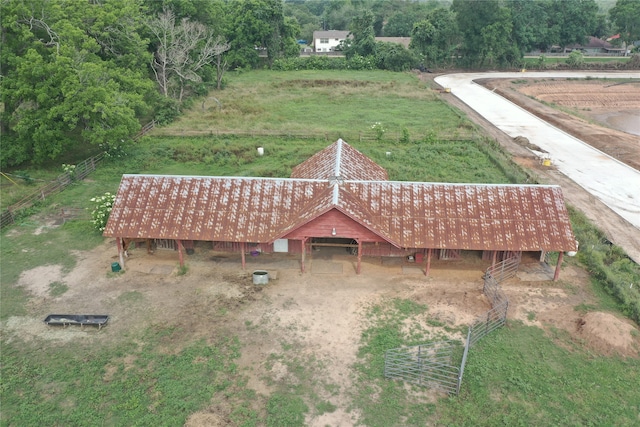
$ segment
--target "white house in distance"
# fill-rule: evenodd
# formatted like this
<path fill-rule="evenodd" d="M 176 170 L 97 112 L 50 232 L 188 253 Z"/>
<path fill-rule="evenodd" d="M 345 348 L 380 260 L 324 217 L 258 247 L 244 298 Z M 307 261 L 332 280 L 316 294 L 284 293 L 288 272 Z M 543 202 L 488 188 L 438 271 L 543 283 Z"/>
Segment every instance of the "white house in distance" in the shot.
<path fill-rule="evenodd" d="M 349 31 L 335 30 L 327 30 L 323 31 L 314 31 L 313 36 L 313 43 L 315 52 L 334 52 L 336 48 L 342 41 L 346 39 L 350 32 Z"/>
<path fill-rule="evenodd" d="M 350 31 L 334 30 L 329 30 L 325 31 L 315 31 L 313 34 L 313 40 L 314 52 L 318 53 L 335 52 L 338 45 L 348 37 L 349 37 Z M 374 39 L 378 42 L 395 43 L 403 45 L 406 48 L 408 48 L 412 37 L 377 37 Z"/>

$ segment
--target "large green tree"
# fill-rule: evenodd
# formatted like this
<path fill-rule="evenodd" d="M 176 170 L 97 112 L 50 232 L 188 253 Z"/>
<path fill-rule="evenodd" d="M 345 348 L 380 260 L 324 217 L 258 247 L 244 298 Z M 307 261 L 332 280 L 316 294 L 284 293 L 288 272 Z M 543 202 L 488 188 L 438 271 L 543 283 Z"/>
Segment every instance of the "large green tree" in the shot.
<path fill-rule="evenodd" d="M 120 145 L 140 128 L 138 117 L 148 110 L 146 99 L 152 92 L 153 86 L 146 74 L 146 63 L 149 57 L 145 50 L 147 42 L 139 37 L 142 18 L 139 2 L 131 0 L 112 0 L 101 2 L 90 2 L 79 0 L 61 2 L 42 0 L 17 0 L 0 3 L 2 26 L 2 99 L 4 107 L 2 114 L 2 147 L 0 161 L 3 166 L 18 165 L 27 161 L 38 163 L 58 156 L 70 148 L 88 144 L 109 146 Z"/>
<path fill-rule="evenodd" d="M 383 28 L 384 36 L 393 37 L 411 37 L 414 25 L 418 22 L 427 19 L 429 12 L 436 8 L 436 3 L 410 2 L 411 3 L 404 2 L 403 6 L 389 16 L 386 20 Z"/>
<path fill-rule="evenodd" d="M 516 56 L 517 47 L 513 32 L 513 24 L 510 12 L 499 0 L 453 0 L 452 9 L 456 14 L 458 26 L 463 36 L 462 51 L 466 65 L 500 65 L 512 62 Z"/>
<path fill-rule="evenodd" d="M 227 32 L 231 44 L 230 61 L 233 67 L 241 66 L 256 67 L 259 63 L 259 52 L 265 51 L 270 66 L 276 58 L 295 56 L 299 54 L 299 49 L 296 40 L 300 29 L 295 19 L 284 16 L 283 5 L 280 0 L 238 0 L 231 3 L 229 11 L 230 17 Z"/>
<path fill-rule="evenodd" d="M 598 22 L 597 17 L 598 11 L 598 7 L 595 0 L 552 0 L 548 5 L 548 13 L 550 18 L 549 27 L 551 34 L 551 41 L 566 49 L 568 47 L 575 44 L 581 45 L 585 43 L 588 37 L 594 33 Z"/>
<path fill-rule="evenodd" d="M 510 9 L 513 25 L 513 36 L 522 54 L 537 49 L 546 50 L 551 44 L 550 34 L 548 29 L 549 11 L 548 2 L 540 0 L 506 0 L 506 6 Z"/>
<path fill-rule="evenodd" d="M 629 45 L 635 41 L 640 40 L 640 0 L 618 0 L 613 8 L 609 12 L 610 19 L 616 32 L 620 33 L 621 37 L 626 44 Z"/>
<path fill-rule="evenodd" d="M 343 47 L 346 56 L 348 59 L 357 55 L 364 57 L 375 55 L 376 51 L 376 46 L 375 35 L 373 27 L 374 21 L 374 16 L 372 12 L 368 10 L 363 10 L 359 15 L 353 18 L 350 27 L 350 33 L 352 37 L 346 40 Z"/>
<path fill-rule="evenodd" d="M 425 20 L 416 23 L 412 31 L 412 36 L 410 48 L 419 52 L 424 56 L 426 65 L 430 67 L 448 65 L 452 62 L 452 59 L 461 39 L 454 13 L 447 9 L 439 8 L 430 12 Z"/>

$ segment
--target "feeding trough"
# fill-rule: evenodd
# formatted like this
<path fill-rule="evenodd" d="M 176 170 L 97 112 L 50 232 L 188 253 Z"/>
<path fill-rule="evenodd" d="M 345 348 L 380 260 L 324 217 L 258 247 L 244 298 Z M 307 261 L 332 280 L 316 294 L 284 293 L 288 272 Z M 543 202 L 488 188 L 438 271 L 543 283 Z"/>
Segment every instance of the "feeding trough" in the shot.
<path fill-rule="evenodd" d="M 78 325 L 82 326 L 87 325 L 97 326 L 99 329 L 107 323 L 109 319 L 109 315 L 84 315 L 62 314 L 49 314 L 43 321 L 48 325 L 56 325 L 61 326 Z"/>

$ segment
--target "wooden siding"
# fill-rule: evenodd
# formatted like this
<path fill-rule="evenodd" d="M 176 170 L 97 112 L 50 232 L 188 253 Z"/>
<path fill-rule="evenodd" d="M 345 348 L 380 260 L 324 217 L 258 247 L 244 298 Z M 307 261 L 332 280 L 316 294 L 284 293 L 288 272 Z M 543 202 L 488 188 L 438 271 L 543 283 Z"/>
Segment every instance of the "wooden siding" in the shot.
<path fill-rule="evenodd" d="M 285 238 L 290 239 L 301 239 L 307 237 L 329 237 L 357 239 L 364 241 L 375 242 L 383 242 L 385 240 L 365 227 L 355 221 L 336 209 L 332 209 L 288 234 Z M 336 235 L 332 235 L 332 231 L 335 227 Z"/>

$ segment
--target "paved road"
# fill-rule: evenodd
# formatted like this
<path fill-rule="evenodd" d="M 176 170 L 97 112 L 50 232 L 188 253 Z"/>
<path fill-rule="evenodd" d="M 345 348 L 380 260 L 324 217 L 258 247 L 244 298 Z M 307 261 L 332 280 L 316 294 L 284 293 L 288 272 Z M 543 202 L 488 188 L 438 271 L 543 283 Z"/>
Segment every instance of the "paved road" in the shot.
<path fill-rule="evenodd" d="M 473 81 L 484 78 L 567 78 L 584 78 L 588 77 L 601 78 L 630 78 L 640 79 L 640 73 L 570 72 L 495 73 L 470 73 L 445 75 L 436 77 L 435 81 L 442 86 L 451 89 L 451 93 L 511 137 L 524 136 L 532 143 L 547 151 L 550 155 L 554 166 L 561 172 L 608 206 L 636 228 L 640 230 L 640 172 L 624 164 L 578 139 L 558 129 L 518 106 Z"/>

